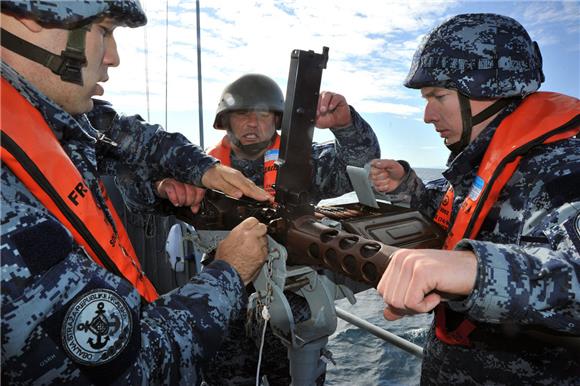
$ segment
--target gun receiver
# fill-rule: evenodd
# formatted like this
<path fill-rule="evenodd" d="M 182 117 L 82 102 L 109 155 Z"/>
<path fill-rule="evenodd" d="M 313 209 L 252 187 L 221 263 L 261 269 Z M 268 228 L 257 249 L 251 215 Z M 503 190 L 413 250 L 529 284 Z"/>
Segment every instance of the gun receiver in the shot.
<path fill-rule="evenodd" d="M 250 215 L 268 225 L 268 233 L 288 250 L 287 263 L 291 265 L 307 265 L 327 268 L 356 280 L 376 287 L 388 264 L 390 255 L 399 247 L 414 248 L 440 247 L 443 239 L 442 232 L 417 211 L 385 205 L 371 213 L 366 210 L 353 210 L 356 216 L 345 219 L 338 219 L 343 231 L 324 224 L 317 219 L 314 206 L 310 202 L 310 192 L 312 177 L 312 140 L 322 74 L 328 59 L 328 48 L 323 46 L 323 54 L 318 54 L 311 51 L 292 50 L 282 129 L 280 153 L 277 163 L 278 171 L 275 187 L 276 201 L 275 207 L 249 199 L 237 200 L 215 191 L 207 191 L 200 213 L 194 216 L 188 208 L 173 210 L 177 218 L 193 225 L 196 229 L 217 230 L 231 229 Z"/>

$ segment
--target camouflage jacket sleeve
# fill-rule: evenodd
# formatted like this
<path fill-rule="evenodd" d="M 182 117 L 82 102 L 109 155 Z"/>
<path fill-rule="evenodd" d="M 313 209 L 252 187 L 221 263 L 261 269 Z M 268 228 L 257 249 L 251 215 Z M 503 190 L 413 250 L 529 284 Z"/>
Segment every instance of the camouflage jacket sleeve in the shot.
<path fill-rule="evenodd" d="M 463 302 L 450 302 L 455 310 L 465 312 L 473 319 L 491 323 L 514 322 L 525 325 L 537 325 L 553 330 L 580 335 L 580 213 L 580 190 L 576 187 L 580 177 L 580 139 L 571 139 L 562 143 L 548 146 L 544 150 L 521 162 L 517 172 L 507 184 L 500 198 L 505 198 L 493 207 L 476 240 L 462 240 L 456 248 L 473 250 L 478 259 L 478 275 L 474 292 Z"/>
<path fill-rule="evenodd" d="M 99 141 L 97 149 L 99 170 L 103 173 L 117 176 L 116 182 L 122 192 L 128 207 L 134 211 L 145 212 L 159 211 L 160 201 L 154 191 L 153 182 L 169 177 L 201 187 L 201 179 L 204 173 L 218 161 L 214 158 L 205 154 L 201 148 L 193 144 L 181 134 L 167 132 L 158 125 L 147 124 L 140 116 L 125 116 L 117 114 L 109 103 L 102 101 L 95 101 L 95 107 L 87 116 L 94 127 L 108 138 L 103 141 Z"/>
<path fill-rule="evenodd" d="M 352 126 L 340 129 L 331 129 L 335 137 L 335 142 L 314 143 L 312 149 L 313 168 L 314 172 L 312 198 L 314 202 L 324 199 L 339 196 L 353 190 L 346 171 L 346 165 L 352 165 L 362 167 L 373 159 L 380 157 L 380 148 L 377 137 L 370 126 L 351 106 Z"/>
<path fill-rule="evenodd" d="M 47 212 L 10 172 L 2 167 L 2 221 L 1 225 L 2 271 L 1 290 L 2 384 L 109 384 L 128 385 L 163 384 L 199 384 L 201 362 L 210 358 L 220 344 L 229 322 L 240 315 L 247 301 L 242 281 L 237 273 L 224 261 L 216 261 L 182 287 L 162 296 L 151 304 L 143 305 L 138 294 L 128 282 L 96 265 L 73 240 L 69 232 Z"/>
<path fill-rule="evenodd" d="M 398 162 L 402 165 L 405 170 L 405 175 L 398 188 L 389 193 L 375 192 L 375 197 L 397 204 L 407 205 L 420 211 L 428 218 L 434 218 L 438 205 L 446 191 L 449 183 L 443 178 L 424 183 L 406 161 L 400 160 Z M 367 171 L 370 166 L 366 165 Z"/>

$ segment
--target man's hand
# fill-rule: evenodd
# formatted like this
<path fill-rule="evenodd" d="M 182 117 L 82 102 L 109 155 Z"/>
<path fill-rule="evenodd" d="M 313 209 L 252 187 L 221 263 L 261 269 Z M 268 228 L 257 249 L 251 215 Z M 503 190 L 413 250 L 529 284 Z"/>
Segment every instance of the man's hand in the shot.
<path fill-rule="evenodd" d="M 379 192 L 390 192 L 396 189 L 400 184 L 405 175 L 405 171 L 402 165 L 398 161 L 387 159 L 375 159 L 370 162 L 371 169 L 370 167 L 369 177 L 374 188 Z"/>
<path fill-rule="evenodd" d="M 442 294 L 464 296 L 469 295 L 474 288 L 477 271 L 477 259 L 474 253 L 470 251 L 457 251 L 420 249 L 399 249 L 391 256 L 388 266 L 377 287 L 378 291 L 382 296 L 387 307 L 384 311 L 384 317 L 388 320 L 396 320 L 406 315 L 429 312 L 433 309 L 443 300 Z"/>
<path fill-rule="evenodd" d="M 350 126 L 352 123 L 352 119 L 349 107 L 344 96 L 332 92 L 322 91 L 319 97 L 315 126 L 319 128 L 344 128 Z"/>
<path fill-rule="evenodd" d="M 169 200 L 175 207 L 190 206 L 192 213 L 197 213 L 199 210 L 201 202 L 205 194 L 205 189 L 181 182 L 171 178 L 167 178 L 160 181 L 155 182 L 155 186 L 158 196 Z"/>
<path fill-rule="evenodd" d="M 229 234 L 219 245 L 216 251 L 215 258 L 223 260 L 229 263 L 240 275 L 244 283 L 247 284 L 254 279 L 265 260 L 268 252 L 268 243 L 266 235 L 267 229 L 266 225 L 261 223 L 253 217 L 249 217 L 242 222 L 232 230 Z"/>
<path fill-rule="evenodd" d="M 264 190 L 258 187 L 250 180 L 237 170 L 220 164 L 216 164 L 206 171 L 202 178 L 202 184 L 207 188 L 218 190 L 232 197 L 239 198 L 244 195 L 255 199 L 259 201 L 265 201 L 267 200 L 273 202 L 274 198 Z"/>

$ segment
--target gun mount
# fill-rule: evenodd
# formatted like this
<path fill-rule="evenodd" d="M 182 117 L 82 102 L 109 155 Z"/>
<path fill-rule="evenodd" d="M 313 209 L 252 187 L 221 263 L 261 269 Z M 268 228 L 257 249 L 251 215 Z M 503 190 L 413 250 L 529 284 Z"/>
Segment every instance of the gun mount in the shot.
<path fill-rule="evenodd" d="M 248 313 L 253 324 L 262 327 L 265 323 L 262 312 L 266 309 L 271 316 L 271 329 L 288 348 L 292 384 L 296 386 L 311 385 L 324 371 L 326 365 L 320 355 L 332 361 L 330 354 L 325 348 L 329 336 L 335 331 L 337 314 L 333 301 L 345 297 L 355 303 L 352 283 L 344 286 L 344 276 L 363 283 L 361 287 L 376 286 L 388 265 L 391 254 L 398 248 L 439 248 L 442 244 L 443 232 L 417 211 L 385 204 L 372 208 L 357 204 L 314 208 L 310 201 L 312 177 L 312 141 L 322 73 L 328 61 L 328 48 L 324 47 L 322 54 L 298 50 L 292 50 L 283 120 L 279 158 L 276 162 L 277 171 L 275 204 L 263 203 L 247 198 L 236 199 L 215 191 L 207 191 L 198 214 L 194 215 L 188 208 L 169 208 L 177 218 L 194 226 L 198 233 L 198 248 L 206 252 L 213 250 L 227 232 L 251 215 L 268 226 L 270 236 L 268 260 L 253 283 L 256 291 L 250 295 Z M 291 292 L 308 302 L 309 317 L 296 319 L 287 297 Z M 319 268 L 325 268 L 340 275 L 335 276 Z"/>

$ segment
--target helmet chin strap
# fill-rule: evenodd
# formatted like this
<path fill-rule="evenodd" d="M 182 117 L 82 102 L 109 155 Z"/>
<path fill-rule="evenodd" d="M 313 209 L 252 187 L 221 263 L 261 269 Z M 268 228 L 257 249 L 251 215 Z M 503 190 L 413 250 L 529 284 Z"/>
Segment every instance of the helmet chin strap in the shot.
<path fill-rule="evenodd" d="M 269 140 L 264 141 L 256 143 L 246 145 L 242 144 L 238 138 L 234 134 L 231 130 L 227 130 L 228 135 L 230 142 L 242 151 L 246 155 L 252 157 L 256 156 L 264 150 L 268 148 L 268 147 L 272 142 L 276 134 L 276 131 Z"/>
<path fill-rule="evenodd" d="M 461 93 L 458 93 L 462 123 L 462 134 L 460 140 L 452 144 L 446 144 L 446 147 L 454 154 L 458 154 L 468 146 L 470 142 L 472 130 L 474 126 L 486 120 L 504 108 L 504 107 L 517 98 L 505 98 L 499 99 L 476 115 L 477 116 L 472 116 L 470 104 L 470 99 Z"/>
<path fill-rule="evenodd" d="M 69 30 L 66 49 L 62 51 L 60 56 L 56 55 L 21 38 L 1 28 L 2 36 L 1 45 L 6 48 L 20 55 L 38 63 L 50 69 L 54 74 L 59 75 L 62 80 L 68 82 L 83 86 L 82 72 L 82 68 L 87 62 L 85 54 L 85 41 L 86 33 L 91 25 Z"/>

